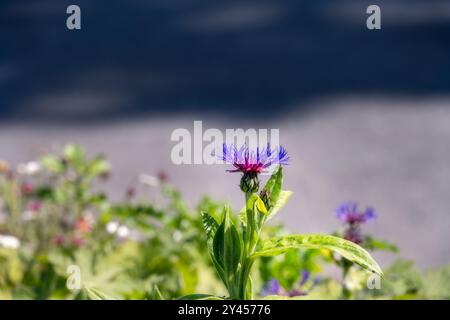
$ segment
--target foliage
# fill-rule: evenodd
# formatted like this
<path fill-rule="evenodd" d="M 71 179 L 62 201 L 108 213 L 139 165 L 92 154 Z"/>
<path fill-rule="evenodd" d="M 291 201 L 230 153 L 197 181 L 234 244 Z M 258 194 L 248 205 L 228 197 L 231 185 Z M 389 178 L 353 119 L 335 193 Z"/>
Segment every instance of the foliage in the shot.
<path fill-rule="evenodd" d="M 234 211 L 228 204 L 205 196 L 193 209 L 185 202 L 180 192 L 168 182 L 166 175 L 160 174 L 156 177 L 145 176 L 145 184 L 124 188 L 124 201 L 112 202 L 102 190 L 111 172 L 111 165 L 101 156 L 91 156 L 81 147 L 69 144 L 59 154 L 47 154 L 37 160 L 10 168 L 6 162 L 0 161 L 0 299 L 251 299 L 255 297 L 265 297 L 269 299 L 336 299 L 343 298 L 366 299 L 449 299 L 450 270 L 448 266 L 422 273 L 411 262 L 400 260 L 384 270 L 381 290 L 369 290 L 366 285 L 370 272 L 381 274 L 381 269 L 367 251 L 382 250 L 398 253 L 397 246 L 365 234 L 363 243 L 357 244 L 345 239 L 345 232 L 338 231 L 330 235 L 290 235 L 282 224 L 266 223 L 280 212 L 293 193 L 282 189 L 283 173 L 281 166 L 276 169 L 261 190 L 259 178 L 253 174 L 240 184 L 244 190 L 244 207 L 239 211 Z M 333 265 L 341 268 L 343 279 L 336 279 L 325 272 Z M 77 287 L 77 275 L 81 281 Z"/>

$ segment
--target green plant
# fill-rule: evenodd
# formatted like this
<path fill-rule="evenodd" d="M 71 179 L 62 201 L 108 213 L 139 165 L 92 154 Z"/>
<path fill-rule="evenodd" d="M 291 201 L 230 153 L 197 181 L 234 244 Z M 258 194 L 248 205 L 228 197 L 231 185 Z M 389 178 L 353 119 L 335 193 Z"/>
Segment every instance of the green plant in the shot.
<path fill-rule="evenodd" d="M 327 249 L 337 253 L 368 270 L 381 275 L 382 271 L 378 265 L 364 249 L 352 242 L 335 236 L 318 234 L 290 235 L 272 238 L 264 241 L 260 241 L 260 236 L 265 224 L 278 213 L 292 195 L 291 191 L 282 190 L 282 183 L 283 177 L 281 165 L 287 164 L 287 152 L 282 147 L 278 151 L 270 150 L 269 145 L 266 150 L 253 152 L 246 147 L 236 150 L 233 146 L 229 149 L 224 146 L 224 152 L 223 159 L 233 164 L 235 168 L 234 172 L 242 172 L 240 187 L 245 197 L 245 206 L 241 211 L 238 219 L 232 215 L 228 206 L 224 207 L 222 216 L 218 219 L 206 212 L 202 212 L 202 216 L 207 239 L 208 250 L 217 272 L 228 291 L 228 299 L 253 299 L 251 271 L 256 259 L 261 257 L 272 256 L 284 253 L 292 249 L 306 248 L 311 249 Z M 258 175 L 271 164 L 277 164 L 276 169 L 258 195 L 260 181 Z M 187 299 L 199 297 L 195 295 L 181 298 Z"/>

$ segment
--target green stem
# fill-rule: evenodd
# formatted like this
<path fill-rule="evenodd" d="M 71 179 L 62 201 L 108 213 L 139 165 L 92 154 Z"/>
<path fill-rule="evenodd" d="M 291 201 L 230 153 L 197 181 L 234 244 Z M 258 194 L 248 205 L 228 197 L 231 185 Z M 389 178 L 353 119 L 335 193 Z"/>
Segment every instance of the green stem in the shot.
<path fill-rule="evenodd" d="M 344 261 L 343 269 L 343 273 L 342 282 L 343 280 L 342 287 L 342 298 L 347 300 L 352 298 L 352 293 L 351 291 L 346 284 L 346 279 L 348 275 L 348 273 L 351 267 L 351 264 L 348 264 L 347 261 Z"/>
<path fill-rule="evenodd" d="M 249 201 L 252 195 L 252 192 L 245 192 L 245 201 L 247 222 L 243 229 L 244 246 L 244 251 L 242 256 L 240 274 L 238 275 L 237 286 L 237 298 L 243 300 L 252 299 L 252 293 L 249 293 L 247 289 L 251 269 L 253 265 L 253 258 L 250 258 L 254 252 L 259 238 L 259 234 L 258 230 L 254 230 L 254 227 L 256 227 L 255 223 L 252 223 L 253 219 L 252 214 L 254 209 Z M 254 232 L 256 232 L 257 236 L 253 237 Z"/>

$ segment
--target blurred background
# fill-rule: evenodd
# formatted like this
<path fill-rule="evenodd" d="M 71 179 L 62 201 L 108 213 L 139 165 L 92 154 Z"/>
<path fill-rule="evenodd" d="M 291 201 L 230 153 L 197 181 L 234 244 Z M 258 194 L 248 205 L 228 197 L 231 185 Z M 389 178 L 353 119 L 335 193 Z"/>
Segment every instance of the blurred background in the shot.
<path fill-rule="evenodd" d="M 113 174 L 107 186 L 112 199 L 121 199 L 127 187 L 134 185 L 140 173 L 153 174 L 163 169 L 193 205 L 204 192 L 230 201 L 236 209 L 241 207 L 238 175 L 227 174 L 222 166 L 191 165 L 175 166 L 170 159 L 172 131 L 177 128 L 193 129 L 193 120 L 203 120 L 203 128 L 274 128 L 280 130 L 280 141 L 291 153 L 292 163 L 285 171 L 286 188 L 296 192 L 280 218 L 294 232 L 330 232 L 339 226 L 333 211 L 341 202 L 352 200 L 375 207 L 379 218 L 367 226 L 368 231 L 399 245 L 402 257 L 414 259 L 423 268 L 450 262 L 450 25 L 450 2 L 446 0 L 335 1 L 277 0 L 208 1 L 204 0 L 147 0 L 107 1 L 23 0 L 0 2 L 0 158 L 14 164 L 30 160 L 45 152 L 57 150 L 68 142 L 80 143 L 92 153 L 104 153 L 113 165 Z M 66 27 L 66 7 L 71 4 L 80 5 L 82 13 L 82 30 L 70 32 Z M 366 28 L 366 9 L 371 3 L 381 6 L 382 30 L 371 31 Z M 384 265 L 395 257 L 375 254 Z"/>

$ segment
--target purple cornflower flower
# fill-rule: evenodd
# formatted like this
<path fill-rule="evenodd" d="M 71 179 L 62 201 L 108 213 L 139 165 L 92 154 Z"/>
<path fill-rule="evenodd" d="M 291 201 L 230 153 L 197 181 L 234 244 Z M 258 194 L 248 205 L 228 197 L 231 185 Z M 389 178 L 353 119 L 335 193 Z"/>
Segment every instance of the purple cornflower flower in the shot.
<path fill-rule="evenodd" d="M 336 210 L 336 214 L 339 219 L 344 222 L 347 223 L 347 227 L 345 231 L 343 236 L 345 239 L 360 245 L 364 243 L 365 238 L 361 233 L 360 229 L 360 225 L 365 223 L 375 218 L 375 214 L 374 209 L 369 207 L 365 209 L 365 211 L 358 210 L 358 203 L 348 202 L 341 205 Z"/>
<path fill-rule="evenodd" d="M 262 291 L 262 296 L 274 295 L 278 295 L 282 292 L 282 288 L 280 284 L 277 279 L 272 279 L 265 285 Z"/>
<path fill-rule="evenodd" d="M 375 214 L 374 209 L 369 207 L 364 211 L 359 211 L 357 203 L 349 202 L 343 204 L 336 209 L 336 214 L 338 219 L 351 225 L 360 224 L 365 223 L 375 218 Z"/>
<path fill-rule="evenodd" d="M 265 170 L 273 165 L 287 165 L 289 162 L 289 157 L 285 148 L 281 146 L 277 148 L 271 148 L 270 144 L 267 144 L 267 147 L 260 149 L 259 147 L 254 150 L 250 150 L 250 148 L 244 145 L 239 149 L 233 144 L 229 145 L 223 144 L 223 149 L 221 158 L 225 163 L 232 164 L 235 169 L 227 170 L 229 172 L 241 172 L 245 174 L 257 174 L 265 172 L 267 171 Z"/>
<path fill-rule="evenodd" d="M 281 146 L 277 148 L 271 148 L 270 144 L 267 144 L 267 147 L 260 149 L 259 147 L 252 151 L 247 145 L 243 145 L 239 150 L 232 143 L 229 147 L 224 143 L 221 158 L 225 163 L 231 164 L 235 167 L 227 172 L 240 172 L 243 174 L 241 178 L 240 185 L 241 190 L 246 193 L 251 193 L 259 191 L 259 183 L 258 174 L 270 171 L 269 168 L 275 165 L 287 165 L 289 162 L 289 157 L 285 148 Z"/>

